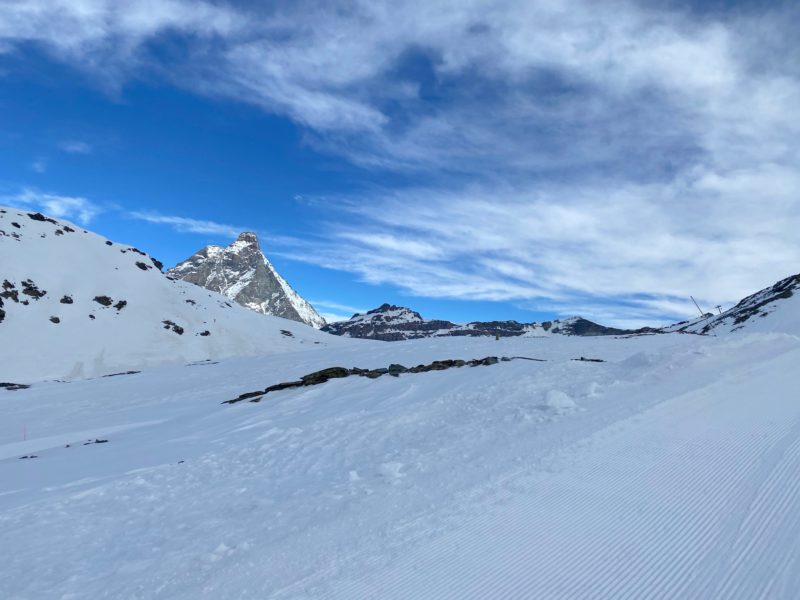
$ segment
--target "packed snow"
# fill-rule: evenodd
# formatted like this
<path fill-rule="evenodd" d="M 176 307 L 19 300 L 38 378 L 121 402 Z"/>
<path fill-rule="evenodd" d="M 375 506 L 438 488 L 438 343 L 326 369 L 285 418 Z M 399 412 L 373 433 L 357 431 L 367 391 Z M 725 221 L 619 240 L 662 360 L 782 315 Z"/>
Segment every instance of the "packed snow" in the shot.
<path fill-rule="evenodd" d="M 798 332 L 746 333 L 722 337 L 674 334 L 612 338 L 442 338 L 386 343 L 355 340 L 343 347 L 150 369 L 137 374 L 66 383 L 45 382 L 17 391 L 0 390 L 4 416 L 0 430 L 0 523 L 7 552 L 0 571 L 0 598 L 282 598 L 795 598 L 800 585 L 800 404 L 797 396 Z M 489 355 L 540 358 L 375 379 L 352 377 L 271 394 L 259 403 L 221 404 L 239 394 L 331 366 L 374 368 Z"/>

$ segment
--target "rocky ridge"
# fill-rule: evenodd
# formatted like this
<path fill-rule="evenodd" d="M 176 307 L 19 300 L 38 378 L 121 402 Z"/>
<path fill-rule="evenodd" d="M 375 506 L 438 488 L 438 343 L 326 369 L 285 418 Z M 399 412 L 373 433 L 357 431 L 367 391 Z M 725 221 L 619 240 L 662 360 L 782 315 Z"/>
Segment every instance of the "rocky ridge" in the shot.
<path fill-rule="evenodd" d="M 616 335 L 654 333 L 654 329 L 646 328 L 634 330 L 627 330 L 603 326 L 580 317 L 536 323 L 521 323 L 512 320 L 502 321 L 473 322 L 465 324 L 458 324 L 444 320 L 426 320 L 419 313 L 408 308 L 387 304 L 383 305 L 364 314 L 355 314 L 350 320 L 327 324 L 322 330 L 335 335 L 386 341 L 397 341 L 430 337 L 465 336 L 488 336 L 501 337 L 562 335 L 581 336 Z"/>
<path fill-rule="evenodd" d="M 715 335 L 734 332 L 743 329 L 769 329 L 774 328 L 787 329 L 781 321 L 797 318 L 798 311 L 783 311 L 778 315 L 773 315 L 778 307 L 787 304 L 797 303 L 800 296 L 800 274 L 796 274 L 779 281 L 772 285 L 744 298 L 733 307 L 719 314 L 707 313 L 699 318 L 681 322 L 662 329 L 666 332 L 677 332 Z"/>
<path fill-rule="evenodd" d="M 242 232 L 233 243 L 226 247 L 209 245 L 167 271 L 168 275 L 222 294 L 231 300 L 258 313 L 280 317 L 304 323 L 316 328 L 323 327 L 326 323 L 309 302 L 302 298 L 275 269 L 262 251 L 256 233 Z"/>

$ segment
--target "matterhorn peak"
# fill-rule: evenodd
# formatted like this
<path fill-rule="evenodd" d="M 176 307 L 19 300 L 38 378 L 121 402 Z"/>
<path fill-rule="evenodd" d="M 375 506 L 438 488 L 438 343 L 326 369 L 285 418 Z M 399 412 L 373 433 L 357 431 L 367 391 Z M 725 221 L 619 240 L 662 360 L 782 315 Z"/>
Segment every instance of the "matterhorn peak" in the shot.
<path fill-rule="evenodd" d="M 281 277 L 261 250 L 257 234 L 248 230 L 239 234 L 236 240 L 227 247 L 208 246 L 166 272 L 169 275 L 220 293 L 246 307 L 259 313 L 277 316 L 305 323 L 317 328 L 324 326 L 325 321 L 308 302 L 304 299 Z"/>
<path fill-rule="evenodd" d="M 258 239 L 257 234 L 253 232 L 246 231 L 239 234 L 236 241 L 239 242 L 243 242 L 249 244 L 253 244 L 258 245 L 259 243 Z"/>

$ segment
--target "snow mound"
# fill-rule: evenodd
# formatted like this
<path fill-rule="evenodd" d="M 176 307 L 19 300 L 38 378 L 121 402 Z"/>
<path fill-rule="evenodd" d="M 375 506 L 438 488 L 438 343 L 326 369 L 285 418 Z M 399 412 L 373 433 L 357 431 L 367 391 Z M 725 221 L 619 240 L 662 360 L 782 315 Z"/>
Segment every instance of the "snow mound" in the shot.
<path fill-rule="evenodd" d="M 550 390 L 546 393 L 545 400 L 545 406 L 555 412 L 559 413 L 572 411 L 577 408 L 577 405 L 571 397 L 562 391 L 558 390 Z"/>

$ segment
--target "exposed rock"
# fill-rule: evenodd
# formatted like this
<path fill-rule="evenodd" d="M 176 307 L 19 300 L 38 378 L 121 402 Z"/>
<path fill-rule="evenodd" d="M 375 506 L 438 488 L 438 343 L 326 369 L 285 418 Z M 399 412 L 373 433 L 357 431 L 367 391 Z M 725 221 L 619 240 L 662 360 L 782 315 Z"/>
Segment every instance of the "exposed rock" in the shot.
<path fill-rule="evenodd" d="M 92 299 L 96 302 L 101 305 L 107 307 L 111 306 L 113 302 L 113 300 L 111 297 L 103 295 L 104 296 L 96 296 Z"/>
<path fill-rule="evenodd" d="M 319 384 L 334 378 L 342 378 L 350 375 L 349 370 L 341 367 L 333 367 L 325 369 L 303 376 L 301 379 L 304 386 Z"/>
<path fill-rule="evenodd" d="M 146 271 L 153 267 L 151 267 L 144 263 L 140 261 L 138 261 L 135 263 L 138 268 L 144 271 Z"/>
<path fill-rule="evenodd" d="M 267 393 L 277 391 L 304 386 L 305 385 L 303 381 L 291 381 L 277 384 L 267 387 L 264 392 Z"/>
<path fill-rule="evenodd" d="M 223 402 L 223 404 L 231 404 L 239 402 L 253 398 L 257 398 L 263 396 L 266 392 L 262 390 L 259 391 L 249 392 L 241 394 L 241 395 L 234 399 Z"/>
<path fill-rule="evenodd" d="M 169 329 L 181 336 L 184 332 L 184 328 L 178 325 L 170 320 L 163 320 L 164 329 Z"/>
<path fill-rule="evenodd" d="M 127 301 L 125 300 L 121 300 L 114 304 L 114 308 L 118 311 L 120 311 L 127 305 Z"/>
<path fill-rule="evenodd" d="M 52 323 L 57 324 L 61 323 L 60 322 L 60 318 L 56 316 L 51 316 L 49 319 Z"/>
<path fill-rule="evenodd" d="M 43 290 L 39 290 L 35 283 L 29 279 L 27 279 L 21 283 L 22 287 L 22 293 L 31 297 L 37 300 L 45 296 L 47 291 Z"/>
<path fill-rule="evenodd" d="M 325 323 L 312 306 L 298 294 L 277 272 L 261 250 L 255 233 L 245 232 L 240 235 L 229 247 L 207 246 L 176 266 L 167 270 L 167 275 L 219 292 L 238 303 L 259 313 L 273 315 L 320 327 Z"/>
<path fill-rule="evenodd" d="M 35 220 L 33 221 L 48 222 L 54 224 L 58 224 L 54 219 L 47 217 L 42 214 L 37 212 L 38 213 L 27 213 L 30 219 Z"/>
<path fill-rule="evenodd" d="M 199 336 L 206 337 L 211 335 L 209 330 L 204 330 L 198 334 Z"/>
<path fill-rule="evenodd" d="M 5 389 L 9 391 L 14 391 L 31 388 L 31 386 L 27 384 L 21 384 L 6 382 L 0 382 L 0 389 Z"/>
<path fill-rule="evenodd" d="M 390 364 L 388 368 L 388 374 L 395 377 L 399 376 L 399 374 L 407 372 L 408 369 L 404 366 L 399 364 Z"/>
<path fill-rule="evenodd" d="M 332 367 L 303 376 L 300 380 L 281 383 L 270 386 L 265 389 L 242 394 L 236 398 L 224 401 L 223 404 L 232 404 L 247 400 L 251 402 L 260 402 L 263 396 L 271 392 L 292 388 L 309 386 L 322 384 L 333 378 L 342 378 L 350 376 L 358 376 L 375 379 L 387 374 L 391 376 L 397 377 L 402 373 L 418 373 L 470 366 L 493 365 L 499 363 L 498 357 L 491 356 L 485 358 L 466 361 L 458 359 L 434 361 L 428 365 L 419 365 L 410 369 L 398 364 L 392 364 L 387 368 L 372 369 Z M 523 357 L 503 357 L 502 361 L 506 362 L 517 359 L 534 360 L 542 360 Z"/>
<path fill-rule="evenodd" d="M 101 376 L 104 378 L 120 376 L 125 375 L 131 375 L 140 373 L 142 371 L 133 370 L 129 371 L 115 373 Z"/>
<path fill-rule="evenodd" d="M 75 302 L 74 301 L 71 296 L 67 295 L 65 295 L 58 301 L 62 304 L 72 304 Z"/>

